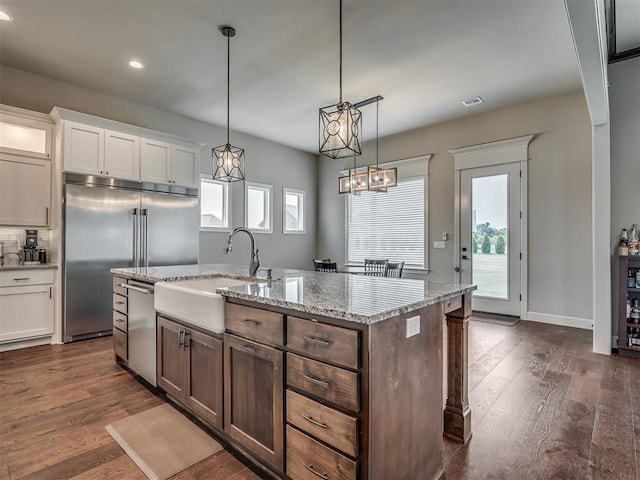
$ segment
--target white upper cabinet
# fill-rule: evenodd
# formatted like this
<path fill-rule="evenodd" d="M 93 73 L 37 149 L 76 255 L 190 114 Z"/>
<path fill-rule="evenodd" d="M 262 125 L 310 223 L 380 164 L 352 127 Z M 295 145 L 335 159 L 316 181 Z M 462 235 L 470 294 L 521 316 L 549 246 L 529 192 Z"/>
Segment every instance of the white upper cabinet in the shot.
<path fill-rule="evenodd" d="M 199 188 L 199 148 L 189 147 L 190 140 L 142 128 L 55 107 L 51 114 L 58 126 L 56 138 L 62 137 L 62 162 L 64 171 L 130 180 L 177 185 L 193 188 Z M 183 145 L 173 144 L 174 138 Z"/>
<path fill-rule="evenodd" d="M 172 151 L 172 183 L 188 187 L 199 188 L 199 150 L 187 147 L 179 146 L 174 145 Z"/>
<path fill-rule="evenodd" d="M 166 183 L 188 187 L 199 188 L 199 150 L 193 148 L 181 146 L 143 138 L 141 142 L 141 180 L 159 183 Z"/>
<path fill-rule="evenodd" d="M 0 225 L 15 226 L 48 226 L 50 222 L 51 176 L 51 161 L 38 158 L 23 157 L 15 155 L 1 154 L 0 159 Z"/>
<path fill-rule="evenodd" d="M 0 104 L 0 225 L 13 226 L 50 226 L 50 220 L 52 164 L 51 160 L 53 124 L 47 115 Z"/>
<path fill-rule="evenodd" d="M 104 129 L 94 127 L 70 122 L 65 122 L 64 127 L 63 154 L 65 171 L 95 175 L 104 175 Z"/>
<path fill-rule="evenodd" d="M 123 179 L 136 180 L 140 180 L 140 138 L 136 136 L 109 130 L 105 130 L 104 167 L 105 175 Z"/>
<path fill-rule="evenodd" d="M 171 144 L 163 142 L 142 138 L 141 141 L 141 180 L 157 183 L 171 183 Z"/>
<path fill-rule="evenodd" d="M 45 115 L 5 105 L 0 105 L 0 152 L 37 158 L 51 159 L 53 123 Z"/>

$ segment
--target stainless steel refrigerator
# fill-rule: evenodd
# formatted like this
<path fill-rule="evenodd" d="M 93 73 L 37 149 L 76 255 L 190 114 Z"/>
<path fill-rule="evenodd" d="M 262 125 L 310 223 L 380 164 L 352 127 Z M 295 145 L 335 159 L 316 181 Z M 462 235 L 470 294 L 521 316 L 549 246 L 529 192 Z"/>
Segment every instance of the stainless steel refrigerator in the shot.
<path fill-rule="evenodd" d="M 189 264 L 197 263 L 198 241 L 198 205 L 197 190 L 177 186 L 127 181 L 65 173 L 63 196 L 64 207 L 63 252 L 63 339 L 65 343 L 112 333 L 112 278 L 110 268 Z"/>

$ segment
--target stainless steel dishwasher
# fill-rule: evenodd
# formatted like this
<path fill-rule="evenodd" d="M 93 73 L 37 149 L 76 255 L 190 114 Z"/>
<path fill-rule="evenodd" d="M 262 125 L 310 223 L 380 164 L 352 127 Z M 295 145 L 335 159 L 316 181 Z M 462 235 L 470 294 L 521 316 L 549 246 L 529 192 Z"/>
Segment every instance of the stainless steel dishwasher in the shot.
<path fill-rule="evenodd" d="M 157 386 L 156 377 L 156 322 L 154 304 L 154 288 L 152 284 L 130 280 L 128 284 L 122 283 L 122 287 L 128 290 L 128 367 L 142 377 L 153 386 Z"/>

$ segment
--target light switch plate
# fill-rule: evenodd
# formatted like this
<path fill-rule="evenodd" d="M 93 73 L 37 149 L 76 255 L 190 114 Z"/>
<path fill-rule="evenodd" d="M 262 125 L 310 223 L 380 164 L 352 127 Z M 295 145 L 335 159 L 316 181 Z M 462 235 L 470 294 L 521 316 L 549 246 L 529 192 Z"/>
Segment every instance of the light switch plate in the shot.
<path fill-rule="evenodd" d="M 433 246 L 434 249 L 445 249 L 446 247 L 446 242 L 444 241 L 434 241 Z"/>
<path fill-rule="evenodd" d="M 406 320 L 406 339 L 416 335 L 420 334 L 420 316 L 414 316 Z"/>

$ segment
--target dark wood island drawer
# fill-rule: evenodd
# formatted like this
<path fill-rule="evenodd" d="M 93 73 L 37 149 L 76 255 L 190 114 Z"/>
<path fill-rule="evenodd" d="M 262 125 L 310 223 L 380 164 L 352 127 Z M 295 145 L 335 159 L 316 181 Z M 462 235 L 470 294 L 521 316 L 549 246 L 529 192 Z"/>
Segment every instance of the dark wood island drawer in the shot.
<path fill-rule="evenodd" d="M 287 352 L 287 384 L 297 389 L 332 403 L 352 412 L 358 412 L 360 407 L 358 374 L 336 367 L 328 365 Z"/>
<path fill-rule="evenodd" d="M 284 334 L 284 322 L 283 315 L 277 313 L 255 308 L 229 303 L 225 303 L 225 314 L 226 330 L 237 334 L 245 338 L 270 345 L 279 346 L 283 346 Z"/>
<path fill-rule="evenodd" d="M 316 402 L 288 389 L 286 394 L 287 404 L 287 421 L 302 430 L 353 457 L 358 456 L 358 422 L 357 418 L 344 414 L 336 410 Z"/>
<path fill-rule="evenodd" d="M 287 322 L 287 346 L 292 350 L 299 352 L 304 355 L 356 370 L 359 365 L 359 338 L 358 331 L 311 321 L 288 315 Z"/>
<path fill-rule="evenodd" d="M 328 448 L 287 424 L 287 462 L 286 475 L 293 480 L 316 480 L 320 479 L 331 480 L 355 480 L 357 476 L 357 462 L 350 459 Z"/>

